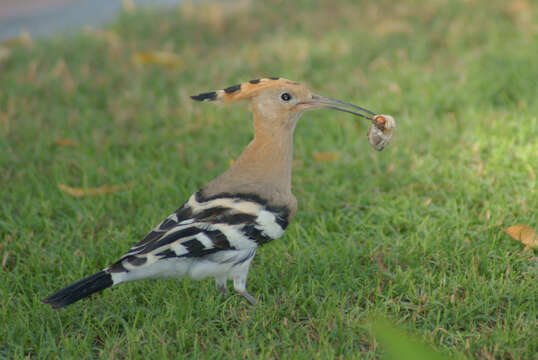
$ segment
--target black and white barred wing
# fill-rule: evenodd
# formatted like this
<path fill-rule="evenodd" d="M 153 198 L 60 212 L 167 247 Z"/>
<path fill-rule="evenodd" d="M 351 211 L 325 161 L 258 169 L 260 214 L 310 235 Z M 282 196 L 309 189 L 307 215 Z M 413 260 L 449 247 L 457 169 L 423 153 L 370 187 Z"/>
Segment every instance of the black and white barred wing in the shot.
<path fill-rule="evenodd" d="M 165 259 L 176 258 L 199 258 L 222 251 L 233 250 L 255 249 L 257 246 L 278 238 L 282 235 L 287 225 L 288 212 L 287 208 L 268 206 L 265 200 L 253 195 L 233 194 L 226 194 L 204 199 L 199 192 L 191 196 L 190 200 L 172 214 L 160 224 L 143 239 L 132 247 L 129 252 L 109 268 L 112 273 L 129 271 L 149 265 Z"/>

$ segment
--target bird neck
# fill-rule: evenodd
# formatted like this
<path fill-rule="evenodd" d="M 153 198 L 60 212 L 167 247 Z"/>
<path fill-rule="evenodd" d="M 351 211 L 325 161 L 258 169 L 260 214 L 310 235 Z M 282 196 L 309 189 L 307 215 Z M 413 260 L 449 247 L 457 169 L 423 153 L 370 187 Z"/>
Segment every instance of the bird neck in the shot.
<path fill-rule="evenodd" d="M 242 192 L 249 192 L 256 193 L 270 199 L 282 196 L 291 198 L 291 181 L 293 154 L 293 136 L 295 121 L 287 122 L 288 126 L 274 124 L 285 124 L 285 122 L 272 122 L 260 117 L 258 113 L 254 110 L 254 127 L 255 133 L 254 138 L 229 169 L 211 182 L 203 189 L 205 194 L 209 196 L 225 192 L 237 193 Z"/>
<path fill-rule="evenodd" d="M 294 127 L 275 125 L 276 121 L 269 126 L 269 122 L 261 118 L 255 112 L 254 127 L 254 138 L 238 158 L 230 170 L 241 174 L 248 177 L 251 181 L 264 182 L 269 182 L 273 184 L 283 191 L 291 192 L 291 184 L 293 153 L 293 137 Z"/>

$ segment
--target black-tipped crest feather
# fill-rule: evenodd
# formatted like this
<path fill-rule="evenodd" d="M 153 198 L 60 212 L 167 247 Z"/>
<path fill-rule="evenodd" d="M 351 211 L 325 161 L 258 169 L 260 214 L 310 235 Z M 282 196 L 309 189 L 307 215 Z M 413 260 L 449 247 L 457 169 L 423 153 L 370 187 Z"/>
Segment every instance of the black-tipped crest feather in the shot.
<path fill-rule="evenodd" d="M 217 93 L 214 91 L 210 92 L 202 93 L 200 94 L 191 96 L 191 99 L 198 101 L 212 101 L 216 100 L 217 96 Z"/>

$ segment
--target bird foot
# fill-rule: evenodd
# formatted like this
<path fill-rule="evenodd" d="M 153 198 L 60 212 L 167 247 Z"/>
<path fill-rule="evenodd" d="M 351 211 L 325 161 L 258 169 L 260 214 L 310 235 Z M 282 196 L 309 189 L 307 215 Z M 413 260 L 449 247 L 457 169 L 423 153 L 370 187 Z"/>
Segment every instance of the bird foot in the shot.
<path fill-rule="evenodd" d="M 255 305 L 257 304 L 257 300 L 251 295 L 245 291 L 246 292 L 239 292 L 251 305 Z"/>
<path fill-rule="evenodd" d="M 228 295 L 228 291 L 226 287 L 226 285 L 217 285 L 217 289 L 223 296 L 227 296 Z"/>

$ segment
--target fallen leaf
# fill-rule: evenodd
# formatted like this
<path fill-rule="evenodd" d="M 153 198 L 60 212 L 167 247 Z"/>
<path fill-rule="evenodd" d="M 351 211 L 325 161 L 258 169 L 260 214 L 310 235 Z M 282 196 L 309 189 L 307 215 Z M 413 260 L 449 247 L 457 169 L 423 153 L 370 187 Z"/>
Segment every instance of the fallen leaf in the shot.
<path fill-rule="evenodd" d="M 382 25 L 374 26 L 373 29 L 378 35 L 385 36 L 396 34 L 407 34 L 412 33 L 413 29 L 412 25 L 406 22 L 395 20 L 389 22 L 385 21 Z"/>
<path fill-rule="evenodd" d="M 532 248 L 536 248 L 538 245 L 538 240 L 537 235 L 534 230 L 534 229 L 527 225 L 519 224 L 520 225 L 515 225 L 503 230 L 508 234 L 514 239 L 526 245 L 525 250 Z"/>
<path fill-rule="evenodd" d="M 89 33 L 90 34 L 100 40 L 101 40 L 105 41 L 108 45 L 114 48 L 119 48 L 122 44 L 122 40 L 118 34 L 115 31 L 111 30 L 105 30 L 98 29 L 94 30 L 90 30 Z"/>
<path fill-rule="evenodd" d="M 129 182 L 128 184 L 118 185 L 114 185 L 110 186 L 107 184 L 97 188 L 85 188 L 87 189 L 80 188 L 76 188 L 72 187 L 62 184 L 58 184 L 59 189 L 71 195 L 76 197 L 93 196 L 103 195 L 112 193 L 128 189 L 133 185 Z"/>
<path fill-rule="evenodd" d="M 10 251 L 6 251 L 4 254 L 3 258 L 2 259 L 2 268 L 5 269 L 6 269 L 7 265 L 7 263 L 10 253 Z"/>
<path fill-rule="evenodd" d="M 398 84 L 393 82 L 394 83 L 390 83 L 388 87 L 389 91 L 397 95 L 401 95 L 402 92 L 400 86 Z"/>
<path fill-rule="evenodd" d="M 315 160 L 319 162 L 329 162 L 337 160 L 341 155 L 341 153 L 337 152 L 314 152 L 312 155 L 314 159 Z"/>
<path fill-rule="evenodd" d="M 135 3 L 134 4 L 133 0 L 122 0 L 122 7 L 125 12 L 129 14 L 133 14 L 135 12 L 136 8 Z"/>
<path fill-rule="evenodd" d="M 54 144 L 58 146 L 65 147 L 74 147 L 78 146 L 78 142 L 72 139 L 68 138 L 60 138 L 54 140 Z"/>
<path fill-rule="evenodd" d="M 530 179 L 534 181 L 536 179 L 536 175 L 533 170 L 532 166 L 530 164 L 526 164 L 526 167 L 529 172 Z"/>
<path fill-rule="evenodd" d="M 132 55 L 132 62 L 139 64 L 153 64 L 165 66 L 170 67 L 180 67 L 183 63 L 182 58 L 178 55 L 170 52 L 160 51 L 148 51 L 144 52 L 137 52 Z"/>
<path fill-rule="evenodd" d="M 5 60 L 9 58 L 11 54 L 11 50 L 6 47 L 1 47 L 0 45 L 0 63 Z"/>
<path fill-rule="evenodd" d="M 70 72 L 69 68 L 66 63 L 63 59 L 59 59 L 51 73 L 52 77 L 58 78 L 62 81 L 63 87 L 67 92 L 72 93 L 76 88 L 76 84 L 73 79 Z"/>
<path fill-rule="evenodd" d="M 235 163 L 235 159 L 231 158 L 227 160 L 229 161 L 228 162 L 229 166 L 231 166 Z"/>
<path fill-rule="evenodd" d="M 33 41 L 32 40 L 29 32 L 27 31 L 22 31 L 19 36 L 8 38 L 2 41 L 2 44 L 7 47 L 14 47 L 21 46 L 29 48 L 33 45 Z"/>
<path fill-rule="evenodd" d="M 204 166 L 206 170 L 212 170 L 214 168 L 215 164 L 212 160 L 207 160 L 204 162 Z"/>

